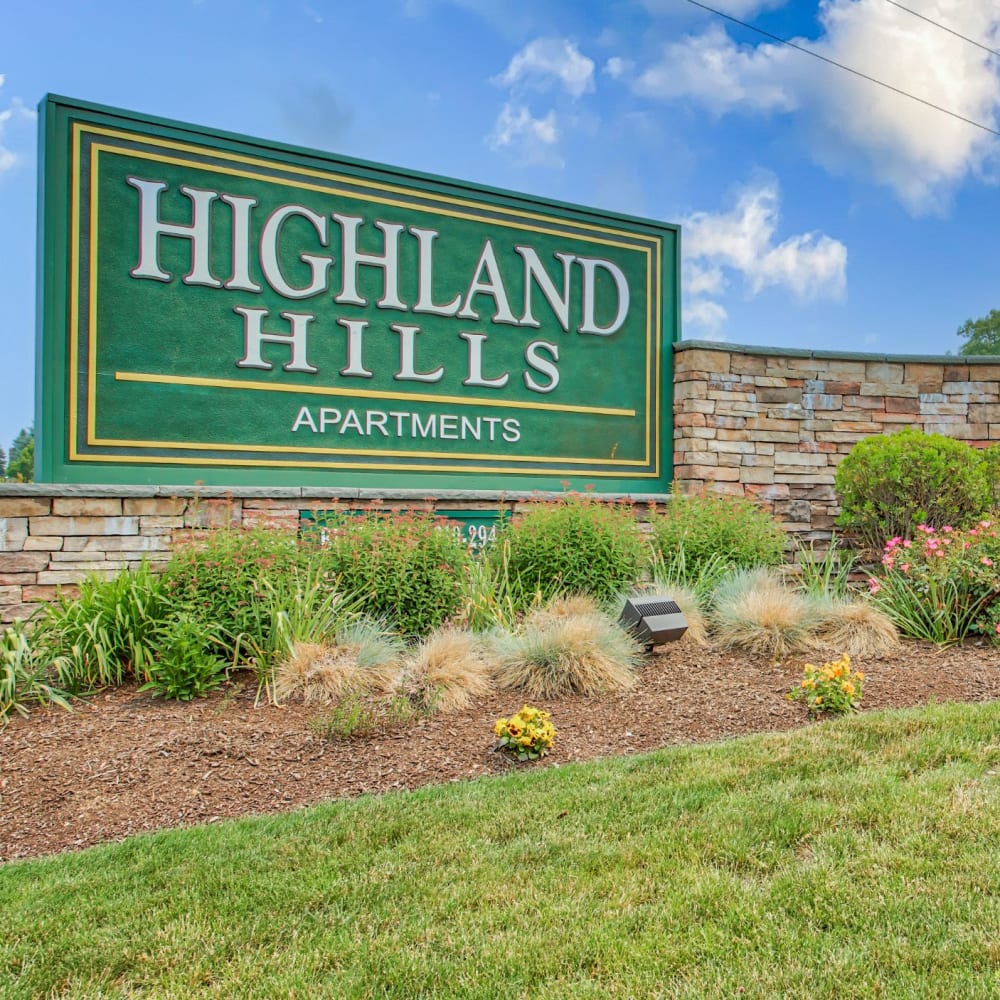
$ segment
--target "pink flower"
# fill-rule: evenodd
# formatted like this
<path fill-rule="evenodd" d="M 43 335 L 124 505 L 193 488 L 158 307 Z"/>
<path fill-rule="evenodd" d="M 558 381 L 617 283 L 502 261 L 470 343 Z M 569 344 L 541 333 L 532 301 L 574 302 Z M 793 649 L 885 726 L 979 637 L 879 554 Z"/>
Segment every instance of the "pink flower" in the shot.
<path fill-rule="evenodd" d="M 900 565 L 900 570 L 905 573 L 909 570 L 911 564 L 907 562 Z"/>
<path fill-rule="evenodd" d="M 993 560 L 985 556 L 980 559 L 981 564 L 985 566 L 989 567 L 993 566 Z"/>
<path fill-rule="evenodd" d="M 954 529 L 949 525 L 947 525 L 942 528 L 942 531 L 946 533 L 951 533 Z"/>
<path fill-rule="evenodd" d="M 1000 624 L 999 622 L 996 626 L 995 630 L 998 635 L 1000 635 Z"/>
<path fill-rule="evenodd" d="M 912 547 L 912 541 L 908 539 L 907 539 L 903 541 L 903 547 L 908 549 Z"/>
<path fill-rule="evenodd" d="M 871 577 L 868 582 L 869 592 L 873 595 L 878 593 L 882 588 L 880 583 L 873 577 Z M 1000 633 L 1000 626 L 998 626 L 998 633 Z"/>

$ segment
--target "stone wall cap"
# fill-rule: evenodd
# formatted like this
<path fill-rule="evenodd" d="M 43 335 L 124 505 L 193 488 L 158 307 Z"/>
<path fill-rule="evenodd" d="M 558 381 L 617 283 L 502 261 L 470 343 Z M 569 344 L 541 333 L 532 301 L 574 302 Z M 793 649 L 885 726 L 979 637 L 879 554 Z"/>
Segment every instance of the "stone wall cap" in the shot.
<path fill-rule="evenodd" d="M 518 502 L 540 499 L 554 499 L 564 495 L 564 491 L 443 489 L 387 489 L 344 487 L 255 487 L 123 486 L 99 484 L 0 483 L 0 498 L 13 497 L 133 498 L 268 499 L 306 501 L 327 500 L 331 501 L 383 499 L 387 500 L 482 501 L 499 502 L 503 501 Z M 668 501 L 670 495 L 659 493 L 609 492 L 586 491 L 588 495 L 604 500 L 630 500 L 643 503 Z"/>
<path fill-rule="evenodd" d="M 814 358 L 828 360 L 840 360 L 910 364 L 919 363 L 938 364 L 951 366 L 969 364 L 974 365 L 987 364 L 1000 365 L 1000 355 L 980 355 L 974 356 L 950 355 L 888 354 L 757 346 L 716 341 L 682 340 L 673 343 L 675 354 L 690 350 L 703 350 L 774 357 Z"/>

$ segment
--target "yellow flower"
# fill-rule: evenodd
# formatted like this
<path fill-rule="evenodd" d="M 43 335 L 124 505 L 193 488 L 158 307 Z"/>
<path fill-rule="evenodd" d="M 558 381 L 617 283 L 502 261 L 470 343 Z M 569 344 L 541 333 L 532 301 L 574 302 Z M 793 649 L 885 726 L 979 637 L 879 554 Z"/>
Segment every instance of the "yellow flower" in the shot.
<path fill-rule="evenodd" d="M 494 725 L 494 732 L 497 737 L 502 736 L 506 727 L 506 719 L 498 719 Z"/>
<path fill-rule="evenodd" d="M 849 696 L 853 696 L 856 690 L 855 686 L 852 682 L 848 681 L 842 681 L 841 686 L 842 690 Z"/>

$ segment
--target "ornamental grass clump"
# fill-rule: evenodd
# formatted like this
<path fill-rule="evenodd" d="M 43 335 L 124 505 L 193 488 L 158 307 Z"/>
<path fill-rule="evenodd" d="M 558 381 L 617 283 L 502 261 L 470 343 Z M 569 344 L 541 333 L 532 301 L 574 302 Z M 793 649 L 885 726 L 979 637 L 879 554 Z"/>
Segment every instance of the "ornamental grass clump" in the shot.
<path fill-rule="evenodd" d="M 904 635 L 941 644 L 960 641 L 970 636 L 980 636 L 1000 644 L 1000 525 L 986 518 L 967 530 L 960 531 L 946 525 L 939 529 L 919 524 L 911 540 L 897 535 L 885 543 L 879 572 L 868 581 L 871 599 L 894 623 Z"/>
<path fill-rule="evenodd" d="M 306 702 L 332 702 L 353 694 L 372 692 L 388 693 L 393 690 L 399 679 L 406 646 L 399 637 L 387 631 L 384 623 L 368 619 L 359 619 L 326 642 L 294 642 L 288 656 L 279 663 L 274 673 L 273 694 L 275 701 L 280 702 L 293 695 L 301 695 Z"/>
<path fill-rule="evenodd" d="M 731 575 L 717 587 L 711 621 L 713 636 L 721 646 L 740 649 L 778 661 L 805 644 L 817 619 L 815 602 L 787 587 L 773 570 L 742 570 Z"/>
<path fill-rule="evenodd" d="M 469 706 L 475 698 L 486 696 L 493 691 L 492 667 L 487 657 L 483 642 L 473 633 L 445 627 L 423 640 L 408 658 L 404 668 L 401 686 L 409 699 L 426 711 L 446 713 L 460 710 Z"/>
<path fill-rule="evenodd" d="M 553 745 L 557 732 L 550 720 L 550 713 L 525 705 L 519 712 L 509 718 L 498 719 L 494 725 L 494 733 L 497 739 L 494 749 L 508 755 L 521 762 L 539 759 L 547 754 Z"/>
<path fill-rule="evenodd" d="M 888 655 L 899 650 L 900 642 L 898 630 L 889 617 L 869 600 L 833 597 L 817 603 L 817 618 L 809 643 L 827 649 L 839 649 L 856 658 L 874 658 Z"/>
<path fill-rule="evenodd" d="M 803 670 L 803 678 L 799 685 L 788 694 L 788 699 L 805 701 L 811 718 L 822 714 L 844 714 L 855 710 L 862 697 L 862 688 L 865 676 L 861 671 L 851 671 L 851 657 L 844 652 L 838 660 L 824 663 L 821 667 L 806 663 Z"/>
<path fill-rule="evenodd" d="M 546 698 L 575 693 L 588 695 L 629 689 L 635 685 L 643 648 L 610 617 L 598 611 L 579 614 L 562 614 L 550 605 L 528 615 L 522 625 L 512 633 L 498 632 L 491 635 L 490 646 L 495 665 L 495 678 L 498 688 L 519 690 L 534 698 Z"/>

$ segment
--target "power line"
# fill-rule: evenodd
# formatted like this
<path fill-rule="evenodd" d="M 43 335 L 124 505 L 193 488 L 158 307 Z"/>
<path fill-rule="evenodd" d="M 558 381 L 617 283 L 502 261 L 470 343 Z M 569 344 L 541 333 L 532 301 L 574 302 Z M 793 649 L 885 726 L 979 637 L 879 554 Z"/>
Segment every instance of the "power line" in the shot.
<path fill-rule="evenodd" d="M 890 4 L 971 44 L 995 56 L 1000 57 L 1000 51 L 995 50 L 946 26 L 899 3 L 894 0 L 885 0 Z"/>
<path fill-rule="evenodd" d="M 898 88 L 795 43 L 709 6 L 696 0 L 686 0 L 691 4 L 748 29 L 781 44 L 788 46 L 884 88 L 985 131 L 1000 137 L 1000 132 L 995 129 Z"/>

